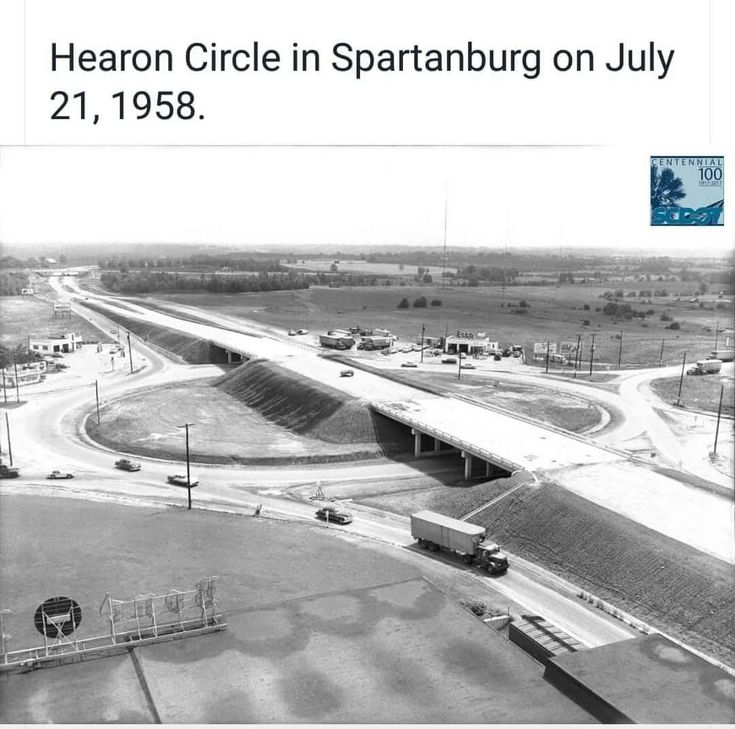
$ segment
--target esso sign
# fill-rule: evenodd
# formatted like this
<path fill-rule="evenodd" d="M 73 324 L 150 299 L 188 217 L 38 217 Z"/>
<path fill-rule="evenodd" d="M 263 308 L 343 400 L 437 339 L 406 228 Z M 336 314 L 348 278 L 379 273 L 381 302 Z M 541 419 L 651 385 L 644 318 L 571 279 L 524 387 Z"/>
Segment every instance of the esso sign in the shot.
<path fill-rule="evenodd" d="M 459 330 L 457 330 L 456 335 L 457 338 L 468 339 L 474 339 L 474 334 L 471 332 L 467 332 Z"/>

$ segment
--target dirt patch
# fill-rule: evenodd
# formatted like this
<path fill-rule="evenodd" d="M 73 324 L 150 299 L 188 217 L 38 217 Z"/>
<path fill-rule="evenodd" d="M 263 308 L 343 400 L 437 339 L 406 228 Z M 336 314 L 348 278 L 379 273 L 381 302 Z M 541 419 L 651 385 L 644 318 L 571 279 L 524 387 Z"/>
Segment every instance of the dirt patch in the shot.
<path fill-rule="evenodd" d="M 731 565 L 664 536 L 552 484 L 534 485 L 528 484 L 470 520 L 487 527 L 494 537 L 510 551 L 539 564 L 607 601 L 676 637 L 732 665 L 735 660 L 735 632 L 733 622 L 735 603 Z M 461 505 L 460 511 L 451 514 L 458 517 L 467 505 Z"/>

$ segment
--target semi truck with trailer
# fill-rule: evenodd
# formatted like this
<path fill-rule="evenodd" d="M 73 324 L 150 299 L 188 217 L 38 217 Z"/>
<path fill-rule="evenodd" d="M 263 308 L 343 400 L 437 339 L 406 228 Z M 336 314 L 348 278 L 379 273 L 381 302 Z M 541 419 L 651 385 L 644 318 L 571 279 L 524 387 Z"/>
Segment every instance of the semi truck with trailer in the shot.
<path fill-rule="evenodd" d="M 722 364 L 721 359 L 709 359 L 707 360 L 703 360 L 697 361 L 695 365 L 687 370 L 687 375 L 697 375 L 716 374 L 720 372 Z"/>
<path fill-rule="evenodd" d="M 735 350 L 731 348 L 721 349 L 713 350 L 708 358 L 708 359 L 713 360 L 718 359 L 723 362 L 729 362 L 735 360 Z"/>
<path fill-rule="evenodd" d="M 344 350 L 352 348 L 356 342 L 353 337 L 348 331 L 340 330 L 331 330 L 325 334 L 320 335 L 319 340 L 321 345 L 323 346 L 340 350 Z"/>
<path fill-rule="evenodd" d="M 410 519 L 412 536 L 416 539 L 421 547 L 433 551 L 446 550 L 461 555 L 465 564 L 476 564 L 492 574 L 502 574 L 508 570 L 508 560 L 496 543 L 489 539 L 485 528 L 449 517 L 435 512 L 424 510 L 411 515 Z"/>
<path fill-rule="evenodd" d="M 388 348 L 392 346 L 394 342 L 394 338 L 391 336 L 379 336 L 373 335 L 363 337 L 358 345 L 357 349 L 371 350 L 375 350 Z"/>

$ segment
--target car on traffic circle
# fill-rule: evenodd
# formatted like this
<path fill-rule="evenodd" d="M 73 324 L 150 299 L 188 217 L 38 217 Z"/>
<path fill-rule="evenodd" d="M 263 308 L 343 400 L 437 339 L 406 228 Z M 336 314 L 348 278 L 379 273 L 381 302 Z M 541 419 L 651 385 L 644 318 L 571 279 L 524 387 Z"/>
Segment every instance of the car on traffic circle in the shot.
<path fill-rule="evenodd" d="M 418 367 L 417 363 L 409 361 L 410 362 L 405 362 L 401 364 L 402 367 L 407 368 L 416 368 Z"/>
<path fill-rule="evenodd" d="M 122 458 L 115 462 L 115 467 L 122 470 L 129 471 L 138 471 L 141 469 L 141 465 L 139 462 L 126 458 Z"/>
<path fill-rule="evenodd" d="M 55 469 L 48 474 L 47 479 L 69 479 L 74 478 L 74 473 L 69 471 L 64 471 Z"/>
<path fill-rule="evenodd" d="M 329 523 L 348 524 L 353 521 L 353 517 L 351 513 L 332 505 L 328 505 L 316 511 L 316 517 Z"/>
<path fill-rule="evenodd" d="M 308 334 L 308 330 L 306 329 L 298 329 L 296 332 L 297 335 L 304 335 Z"/>
<path fill-rule="evenodd" d="M 173 485 L 183 487 L 195 487 L 199 485 L 199 480 L 191 476 L 188 482 L 186 475 L 175 474 L 167 476 L 167 482 Z"/>
<path fill-rule="evenodd" d="M 454 357 L 445 357 L 443 358 L 442 358 L 441 362 L 445 364 L 456 364 L 458 360 Z"/>
<path fill-rule="evenodd" d="M 345 370 L 341 370 L 340 375 L 342 377 L 350 377 L 354 376 L 354 370 L 350 369 L 343 369 Z"/>
<path fill-rule="evenodd" d="M 476 369 L 476 366 L 470 362 L 465 363 L 461 364 L 461 368 L 464 369 Z"/>

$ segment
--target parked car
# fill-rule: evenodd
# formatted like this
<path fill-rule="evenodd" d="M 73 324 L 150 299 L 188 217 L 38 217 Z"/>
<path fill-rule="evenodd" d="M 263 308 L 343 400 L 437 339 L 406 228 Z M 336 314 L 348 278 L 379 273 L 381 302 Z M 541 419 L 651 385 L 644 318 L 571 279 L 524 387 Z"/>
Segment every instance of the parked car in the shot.
<path fill-rule="evenodd" d="M 501 361 L 502 359 L 502 354 L 500 353 L 495 353 L 493 356 L 494 361 Z"/>
<path fill-rule="evenodd" d="M 336 506 L 328 505 L 317 510 L 316 517 L 328 522 L 342 524 L 348 524 L 353 521 L 353 517 L 351 513 L 340 509 Z"/>
<path fill-rule="evenodd" d="M 172 485 L 184 487 L 195 487 L 199 485 L 199 480 L 191 476 L 189 482 L 187 482 L 187 477 L 184 475 L 177 474 L 167 476 L 167 482 Z"/>
<path fill-rule="evenodd" d="M 122 458 L 115 462 L 115 467 L 122 470 L 129 471 L 138 471 L 141 469 L 141 465 L 139 462 L 126 458 Z"/>
<path fill-rule="evenodd" d="M 407 368 L 414 368 L 418 367 L 417 363 L 409 361 L 410 362 L 405 362 L 400 366 Z"/>
<path fill-rule="evenodd" d="M 454 357 L 445 357 L 443 358 L 442 358 L 441 362 L 445 364 L 456 364 L 458 360 Z"/>
<path fill-rule="evenodd" d="M 74 473 L 69 471 L 64 471 L 55 469 L 48 474 L 47 479 L 69 479 L 74 478 Z"/>
<path fill-rule="evenodd" d="M 350 369 L 343 369 L 345 370 L 341 370 L 340 375 L 342 377 L 350 377 L 354 376 L 354 370 Z"/>
<path fill-rule="evenodd" d="M 476 369 L 476 366 L 470 362 L 465 363 L 461 364 L 461 368 L 464 369 Z"/>
<path fill-rule="evenodd" d="M 296 331 L 292 329 L 291 328 L 288 332 L 288 336 L 294 336 L 296 335 Z"/>
<path fill-rule="evenodd" d="M 50 356 L 54 358 L 63 358 L 64 355 L 62 353 L 58 352 L 55 352 L 50 355 Z"/>

